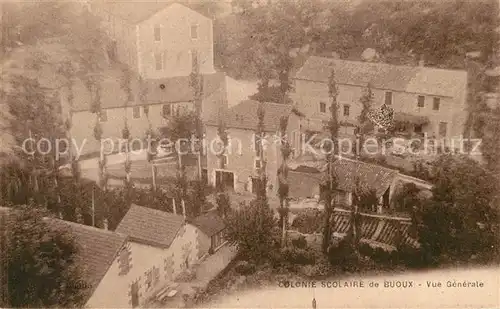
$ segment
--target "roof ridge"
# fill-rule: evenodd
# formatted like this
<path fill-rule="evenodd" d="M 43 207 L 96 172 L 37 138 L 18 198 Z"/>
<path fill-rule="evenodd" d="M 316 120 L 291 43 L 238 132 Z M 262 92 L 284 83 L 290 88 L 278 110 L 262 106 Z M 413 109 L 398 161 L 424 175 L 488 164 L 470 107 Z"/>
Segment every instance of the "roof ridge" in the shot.
<path fill-rule="evenodd" d="M 340 161 L 345 160 L 356 163 L 360 163 L 365 165 L 372 166 L 382 169 L 383 169 L 396 173 L 396 174 L 400 174 L 400 172 L 398 170 L 389 168 L 384 166 L 373 163 L 356 160 L 344 157 L 339 157 Z"/>
<path fill-rule="evenodd" d="M 68 221 L 62 219 L 51 217 L 44 217 L 44 219 L 48 220 L 52 220 L 54 221 L 63 223 L 69 225 L 67 226 L 71 226 L 80 227 L 89 230 L 99 231 L 101 233 L 109 234 L 124 237 L 125 241 L 128 237 L 128 235 L 114 231 L 99 228 L 79 223 Z"/>
<path fill-rule="evenodd" d="M 246 99 L 247 100 L 242 100 L 238 105 L 245 102 L 250 102 L 260 104 L 269 104 L 281 106 L 293 106 L 290 104 L 280 103 L 276 102 L 272 102 L 268 101 L 262 102 L 256 100 Z M 235 106 L 237 106 L 236 104 Z"/>
<path fill-rule="evenodd" d="M 144 209 L 147 211 L 149 211 L 163 214 L 170 215 L 173 217 L 176 217 L 180 219 L 184 220 L 184 218 L 182 215 L 176 214 L 169 212 L 156 209 L 143 206 L 138 205 L 136 204 L 132 204 L 129 210 L 133 207 Z"/>
<path fill-rule="evenodd" d="M 424 70 L 424 69 L 429 70 L 435 70 L 451 72 L 458 72 L 467 73 L 467 71 L 463 69 L 449 69 L 441 68 L 426 66 L 422 66 L 414 65 L 416 66 L 406 65 L 394 64 L 383 62 L 369 62 L 358 60 L 339 59 L 320 56 L 310 56 L 306 62 L 310 59 L 312 58 L 323 59 L 327 60 L 331 62 L 339 62 L 358 63 L 371 64 L 373 65 L 386 66 L 404 68 L 408 68 Z M 302 66 L 300 70 L 295 74 L 298 75 L 300 71 L 305 66 Z"/>

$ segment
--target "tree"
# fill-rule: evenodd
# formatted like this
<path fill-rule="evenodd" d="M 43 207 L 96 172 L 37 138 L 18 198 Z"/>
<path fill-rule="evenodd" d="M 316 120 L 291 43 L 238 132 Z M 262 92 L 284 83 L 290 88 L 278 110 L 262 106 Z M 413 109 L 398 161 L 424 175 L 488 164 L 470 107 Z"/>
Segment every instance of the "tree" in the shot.
<path fill-rule="evenodd" d="M 264 201 L 266 202 L 261 204 L 263 205 L 267 204 L 267 197 L 266 193 L 267 189 L 266 163 L 264 156 L 264 149 L 265 139 L 264 124 L 265 112 L 264 103 L 260 103 L 258 107 L 257 112 L 258 122 L 254 139 L 255 139 L 255 146 L 256 156 L 259 158 L 260 162 L 259 174 L 258 187 L 256 191 L 256 195 L 258 199 L 266 200 Z"/>
<path fill-rule="evenodd" d="M 373 103 L 374 97 L 371 84 L 369 83 L 360 99 L 360 102 L 362 106 L 362 109 L 358 118 L 357 134 L 359 134 L 359 147 L 362 147 L 356 150 L 357 157 L 361 156 L 359 152 L 363 150 L 365 139 L 365 135 L 369 133 L 369 132 L 373 130 L 373 124 L 369 118 L 369 114 L 370 114 Z"/>
<path fill-rule="evenodd" d="M 413 212 L 413 208 L 419 208 L 421 201 L 419 197 L 420 190 L 415 184 L 411 183 L 405 183 L 395 195 L 394 200 L 395 207 L 400 211 L 406 211 Z"/>
<path fill-rule="evenodd" d="M 371 197 L 372 197 L 371 192 L 374 191 L 363 186 L 358 176 L 355 181 L 355 187 L 352 196 L 351 214 L 349 231 L 347 236 L 350 240 L 351 248 L 358 256 L 359 254 L 359 246 L 362 232 L 361 228 L 362 222 L 361 223 L 362 217 L 359 210 L 366 204 L 372 202 Z"/>
<path fill-rule="evenodd" d="M 291 153 L 291 147 L 287 139 L 286 135 L 288 124 L 288 117 L 282 116 L 280 119 L 280 147 L 282 159 L 281 165 L 278 168 L 277 174 L 278 184 L 278 194 L 280 202 L 280 206 L 279 213 L 280 217 L 279 224 L 282 230 L 282 247 L 286 246 L 286 239 L 288 216 L 288 208 L 289 202 L 288 197 L 289 193 L 288 174 L 288 159 Z"/>
<path fill-rule="evenodd" d="M 190 206 L 187 210 L 188 214 L 187 215 L 192 218 L 199 216 L 209 206 L 206 198 L 208 193 L 207 186 L 204 181 L 200 179 L 197 179 L 190 182 L 188 187 L 187 196 Z"/>
<path fill-rule="evenodd" d="M 335 72 L 332 66 L 328 81 L 329 96 L 331 101 L 330 110 L 330 118 L 327 124 L 327 130 L 329 131 L 331 140 L 331 145 L 327 155 L 327 180 L 323 187 L 327 191 L 325 195 L 325 212 L 323 232 L 323 238 L 322 249 L 325 254 L 327 254 L 331 239 L 332 224 L 331 219 L 332 214 L 335 207 L 336 182 L 333 164 L 336 159 L 335 155 L 338 147 L 338 133 L 339 127 L 337 111 L 338 110 L 337 101 L 337 95 L 338 93 L 335 78 Z"/>
<path fill-rule="evenodd" d="M 229 195 L 224 190 L 224 186 L 219 186 L 221 187 L 217 187 L 216 198 L 217 210 L 220 216 L 225 219 L 231 209 L 230 200 Z M 221 116 L 220 115 L 218 130 L 218 137 L 222 144 L 222 149 L 218 150 L 220 151 L 219 160 L 221 169 L 225 169 L 225 163 L 224 156 L 226 152 L 227 146 L 228 148 L 229 139 L 226 128 Z"/>
<path fill-rule="evenodd" d="M 227 218 L 227 217 L 231 210 L 231 207 L 229 195 L 225 192 L 217 192 L 216 195 L 217 212 L 223 219 Z"/>
<path fill-rule="evenodd" d="M 255 263 L 262 263 L 269 259 L 277 244 L 279 245 L 279 232 L 276 227 L 276 222 L 274 218 L 272 210 L 261 204 L 262 200 L 256 199 L 248 205 L 245 205 L 229 215 L 226 224 L 226 236 L 229 242 L 236 245 L 238 249 L 238 253 L 244 258 Z"/>
<path fill-rule="evenodd" d="M 174 146 L 175 155 L 177 156 L 177 169 L 174 189 L 177 205 L 182 205 L 186 199 L 188 191 L 188 181 L 186 177 L 185 167 L 183 163 L 183 155 L 187 152 L 189 145 L 185 143 L 192 140 L 193 135 L 197 129 L 197 121 L 198 115 L 195 113 L 189 112 L 187 113 L 176 113 L 169 121 L 168 125 L 160 129 L 161 136 L 169 140 L 170 146 Z"/>
<path fill-rule="evenodd" d="M 201 116 L 203 96 L 203 76 L 200 72 L 200 65 L 198 62 L 198 56 L 194 57 L 194 61 L 191 74 L 190 75 L 190 85 L 193 89 L 196 118 L 194 119 L 195 123 L 195 135 L 197 143 L 197 150 L 198 180 L 201 181 L 202 175 L 201 161 L 202 155 L 202 145 L 201 141 L 203 138 L 203 125 L 201 120 Z"/>
<path fill-rule="evenodd" d="M 55 188 L 50 192 L 57 198 L 57 194 L 59 167 L 62 161 L 56 150 L 62 145 L 56 140 L 65 136 L 63 123 L 58 102 L 50 93 L 40 85 L 36 79 L 28 78 L 22 75 L 13 75 L 10 80 L 12 88 L 4 93 L 9 115 L 7 125 L 18 147 L 14 151 L 18 159 L 22 160 L 25 167 L 31 171 L 28 183 L 31 188 L 32 196 L 40 203 L 46 204 L 48 196 L 40 195 L 40 189 L 42 178 L 50 179 L 51 185 Z"/>
<path fill-rule="evenodd" d="M 128 120 L 125 115 L 124 123 L 124 127 L 122 130 L 122 140 L 126 142 L 125 147 L 125 154 L 126 158 L 124 164 L 124 168 L 126 173 L 125 186 L 127 194 L 127 198 L 126 200 L 130 203 L 132 196 L 131 166 L 130 153 L 130 148 L 131 144 L 130 139 L 130 131 L 128 125 Z M 127 67 L 123 67 L 123 76 L 120 85 L 122 89 L 126 94 L 126 98 L 124 104 L 124 110 L 127 110 L 128 104 L 135 101 L 133 92 L 131 88 L 132 79 L 131 77 L 131 73 Z M 145 107 L 145 113 L 148 118 L 148 113 Z M 120 148 L 120 153 L 122 150 Z"/>
<path fill-rule="evenodd" d="M 7 250 L 9 287 L 9 302 L 12 307 L 72 307 L 81 305 L 85 291 L 79 286 L 87 286 L 76 283 L 84 281 L 78 261 L 78 249 L 69 230 L 56 228 L 43 218 L 39 210 L 30 205 L 17 208 L 9 225 Z"/>
<path fill-rule="evenodd" d="M 495 191 L 494 179 L 490 173 L 469 157 L 452 155 L 443 155 L 437 159 L 435 167 L 435 182 L 432 192 L 432 198 L 426 206 L 421 210 L 422 224 L 419 232 L 420 241 L 425 251 L 437 260 L 445 255 L 457 259 L 468 259 L 474 254 L 490 252 L 495 243 L 495 227 L 498 222 L 498 210 L 493 203 Z"/>

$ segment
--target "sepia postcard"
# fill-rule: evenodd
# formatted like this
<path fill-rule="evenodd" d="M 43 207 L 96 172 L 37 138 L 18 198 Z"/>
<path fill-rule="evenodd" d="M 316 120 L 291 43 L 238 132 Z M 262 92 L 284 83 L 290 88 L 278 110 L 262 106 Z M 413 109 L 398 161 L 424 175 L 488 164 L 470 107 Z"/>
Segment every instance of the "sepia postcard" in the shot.
<path fill-rule="evenodd" d="M 0 0 L 0 308 L 419 308 L 500 308 L 500 0 Z"/>

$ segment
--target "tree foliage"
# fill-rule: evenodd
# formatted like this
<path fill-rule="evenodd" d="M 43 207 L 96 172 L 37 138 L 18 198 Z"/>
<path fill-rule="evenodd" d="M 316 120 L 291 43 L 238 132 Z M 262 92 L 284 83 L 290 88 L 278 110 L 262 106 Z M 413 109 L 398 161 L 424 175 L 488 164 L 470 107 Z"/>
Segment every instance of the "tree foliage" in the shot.
<path fill-rule="evenodd" d="M 283 115 L 280 119 L 280 141 L 281 163 L 279 167 L 277 172 L 278 186 L 278 195 L 280 202 L 279 214 L 280 218 L 279 221 L 279 225 L 282 230 L 282 246 L 285 246 L 287 242 L 286 238 L 288 221 L 289 201 L 289 191 L 288 174 L 289 170 L 288 165 L 288 160 L 290 156 L 292 151 L 291 146 L 287 138 L 288 117 Z"/>
<path fill-rule="evenodd" d="M 368 48 L 373 48 L 380 56 L 380 61 L 394 64 L 415 65 L 422 57 L 428 65 L 446 68 L 466 68 L 465 56 L 467 52 L 480 51 L 481 55 L 479 61 L 484 64 L 492 55 L 494 42 L 496 42 L 494 29 L 498 26 L 496 19 L 496 4 L 489 0 L 467 1 L 362 1 L 356 5 L 343 5 L 336 1 L 303 0 L 291 1 L 272 1 L 264 5 L 254 7 L 251 1 L 242 1 L 235 4 L 236 14 L 215 21 L 214 26 L 216 65 L 233 77 L 259 81 L 259 89 L 257 97 L 276 102 L 283 102 L 282 98 L 292 86 L 287 73 L 293 73 L 303 62 L 307 56 L 314 55 L 331 57 L 335 54 L 344 59 L 361 60 L 361 53 Z"/>
<path fill-rule="evenodd" d="M 338 111 L 337 100 L 337 96 L 338 92 L 335 77 L 335 72 L 332 66 L 328 81 L 328 88 L 330 100 L 330 118 L 327 123 L 326 128 L 330 134 L 331 145 L 328 151 L 327 162 L 328 166 L 326 174 L 326 183 L 323 184 L 324 192 L 324 203 L 325 211 L 323 231 L 323 237 L 322 248 L 324 253 L 327 254 L 331 240 L 332 222 L 331 218 L 335 207 L 335 198 L 337 184 L 335 172 L 332 165 L 336 159 L 335 154 L 337 154 L 338 148 L 338 133 L 339 127 L 337 109 Z"/>
<path fill-rule="evenodd" d="M 394 203 L 395 207 L 398 211 L 413 212 L 414 209 L 420 207 L 422 202 L 419 196 L 420 190 L 415 184 L 411 183 L 405 183 L 395 194 L 394 199 Z"/>
<path fill-rule="evenodd" d="M 85 291 L 82 287 L 88 286 L 88 284 L 77 284 L 84 281 L 81 270 L 78 266 L 78 249 L 69 230 L 65 230 L 54 227 L 42 217 L 42 213 L 31 205 L 17 208 L 17 211 L 13 213 L 13 218 L 9 225 L 7 238 L 8 242 L 6 253 L 8 258 L 9 302 L 12 307 L 73 307 L 81 305 Z"/>
<path fill-rule="evenodd" d="M 462 259 L 468 259 L 474 254 L 490 252 L 495 243 L 495 233 L 497 233 L 498 215 L 498 208 L 492 203 L 494 196 L 494 179 L 490 173 L 473 160 L 464 156 L 443 155 L 439 158 L 435 168 L 436 181 L 432 190 L 433 196 L 428 205 L 424 207 L 421 213 L 422 225 L 419 232 L 420 239 L 423 249 L 436 259 L 445 256 Z"/>
<path fill-rule="evenodd" d="M 262 204 L 262 200 L 256 199 L 248 205 L 243 205 L 237 210 L 230 214 L 227 219 L 227 229 L 226 236 L 229 241 L 237 246 L 239 254 L 246 259 L 253 262 L 258 263 L 266 261 L 279 243 L 279 231 L 271 209 Z"/>

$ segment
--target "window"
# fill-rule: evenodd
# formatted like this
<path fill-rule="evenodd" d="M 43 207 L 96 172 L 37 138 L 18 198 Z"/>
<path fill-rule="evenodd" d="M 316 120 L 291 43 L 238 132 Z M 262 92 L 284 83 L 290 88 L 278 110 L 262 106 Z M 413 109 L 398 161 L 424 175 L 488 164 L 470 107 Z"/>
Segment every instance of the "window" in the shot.
<path fill-rule="evenodd" d="M 133 106 L 133 118 L 136 119 L 141 117 L 140 108 L 139 106 L 135 106 L 134 108 Z"/>
<path fill-rule="evenodd" d="M 161 29 L 159 25 L 156 25 L 154 28 L 154 40 L 157 42 L 161 41 Z"/>
<path fill-rule="evenodd" d="M 440 108 L 440 98 L 436 98 L 436 96 L 433 100 L 433 110 L 439 110 Z"/>
<path fill-rule="evenodd" d="M 166 104 L 162 106 L 162 115 L 165 117 L 167 117 L 171 115 L 171 106 L 170 104 Z"/>
<path fill-rule="evenodd" d="M 322 102 L 318 103 L 320 104 L 320 112 L 322 113 L 326 113 L 326 103 Z"/>
<path fill-rule="evenodd" d="M 254 168 L 256 169 L 260 169 L 262 167 L 262 163 L 260 158 L 255 158 L 254 163 Z"/>
<path fill-rule="evenodd" d="M 392 92 L 388 91 L 386 92 L 385 93 L 385 104 L 388 105 L 392 105 L 392 99 L 393 95 Z"/>
<path fill-rule="evenodd" d="M 221 154 L 220 160 L 221 160 L 224 167 L 226 167 L 228 164 L 228 155 L 226 154 L 222 155 Z"/>
<path fill-rule="evenodd" d="M 191 34 L 191 38 L 194 39 L 198 39 L 198 25 L 191 25 L 191 31 L 190 29 Z"/>
<path fill-rule="evenodd" d="M 343 106 L 343 112 L 344 116 L 349 116 L 350 112 L 350 105 L 347 105 L 347 104 Z"/>
<path fill-rule="evenodd" d="M 163 69 L 162 55 L 158 53 L 157 53 L 154 55 L 155 59 L 155 67 L 157 71 L 159 71 Z"/>
<path fill-rule="evenodd" d="M 418 101 L 417 106 L 420 107 L 424 107 L 425 103 L 425 96 L 418 96 Z"/>
<path fill-rule="evenodd" d="M 145 105 L 147 106 L 143 106 L 143 111 L 145 115 L 148 115 L 149 113 L 149 106 Z"/>
<path fill-rule="evenodd" d="M 447 122 L 440 122 L 439 125 L 439 133 L 440 137 L 446 137 L 447 133 Z"/>
<path fill-rule="evenodd" d="M 198 52 L 196 50 L 192 50 L 191 53 L 192 67 L 193 69 L 198 67 Z"/>
<path fill-rule="evenodd" d="M 100 121 L 102 122 L 106 122 L 108 119 L 107 114 L 107 110 L 103 109 L 102 108 L 100 115 Z"/>

